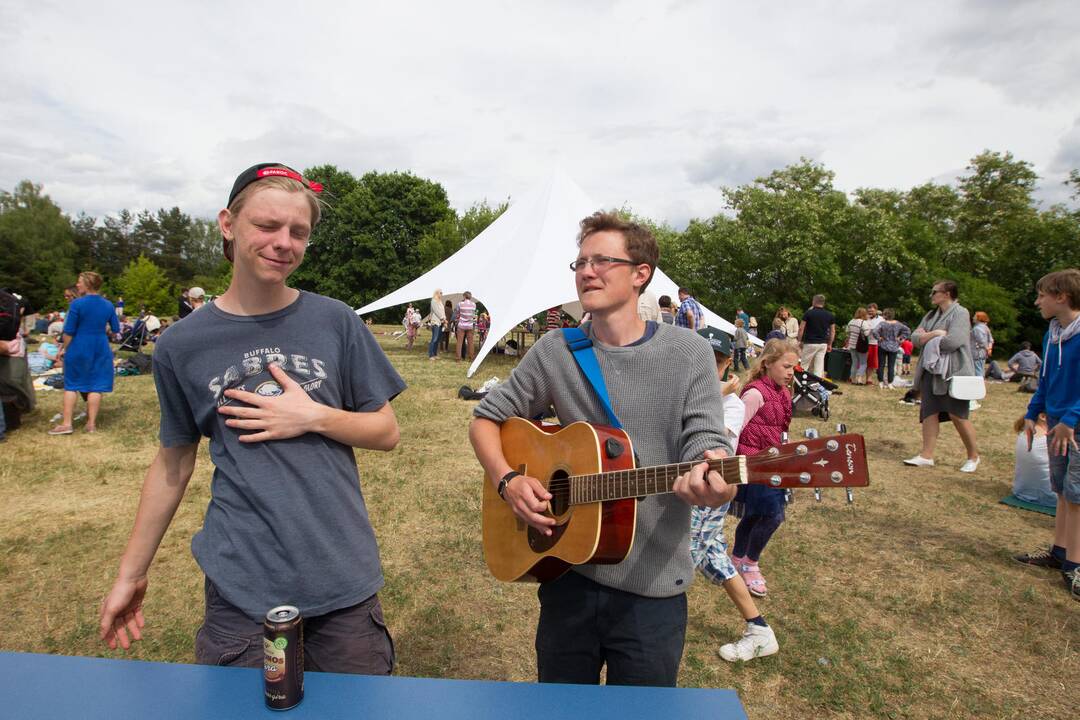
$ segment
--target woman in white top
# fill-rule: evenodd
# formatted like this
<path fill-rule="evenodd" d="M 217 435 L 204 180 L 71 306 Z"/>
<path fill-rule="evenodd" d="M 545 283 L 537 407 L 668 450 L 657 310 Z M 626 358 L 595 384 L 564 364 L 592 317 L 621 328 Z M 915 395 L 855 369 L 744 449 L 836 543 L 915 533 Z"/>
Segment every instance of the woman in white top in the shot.
<path fill-rule="evenodd" d="M 780 319 L 783 323 L 783 327 L 788 339 L 794 340 L 798 340 L 799 321 L 791 315 L 790 311 L 785 306 L 781 306 L 775 315 L 775 319 Z"/>
<path fill-rule="evenodd" d="M 866 385 L 868 342 L 870 331 L 867 308 L 859 307 L 847 326 L 847 339 L 845 347 L 851 354 L 852 362 L 851 377 L 850 381 L 855 384 Z M 863 342 L 860 348 L 860 338 Z"/>
<path fill-rule="evenodd" d="M 438 347 L 442 334 L 446 328 L 446 314 L 441 289 L 436 289 L 433 294 L 431 301 L 430 308 L 429 320 L 432 332 L 432 338 L 429 344 L 428 352 L 430 361 L 436 359 L 438 352 Z"/>

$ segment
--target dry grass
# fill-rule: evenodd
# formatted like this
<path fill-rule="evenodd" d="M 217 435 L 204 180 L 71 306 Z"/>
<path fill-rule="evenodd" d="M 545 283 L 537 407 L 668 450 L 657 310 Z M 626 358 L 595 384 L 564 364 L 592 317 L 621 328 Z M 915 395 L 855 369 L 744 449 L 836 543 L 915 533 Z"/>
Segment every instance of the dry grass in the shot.
<path fill-rule="evenodd" d="M 916 409 L 896 403 L 900 393 L 850 387 L 833 400 L 834 419 L 867 436 L 873 487 L 859 492 L 852 507 L 836 491 L 818 505 L 808 493 L 799 496 L 763 561 L 773 595 L 761 605 L 782 642 L 780 655 L 741 666 L 725 664 L 715 649 L 741 632 L 741 621 L 721 590 L 700 581 L 690 590 L 690 619 L 682 685 L 736 687 L 751 716 L 774 719 L 820 716 L 851 718 L 1075 718 L 1076 700 L 1070 680 L 1080 676 L 1080 607 L 1065 594 L 1057 573 L 1016 565 L 1009 554 L 1049 539 L 1053 519 L 997 504 L 1011 484 L 1014 435 L 1009 427 L 1028 399 L 1007 385 L 993 385 L 982 409 L 973 414 L 985 462 L 973 477 L 955 472 L 964 455 L 955 431 L 945 425 L 936 469 L 905 469 L 898 460 L 919 450 Z M 391 453 L 358 452 L 362 483 L 380 542 L 387 582 L 382 596 L 395 637 L 401 674 L 466 678 L 533 680 L 532 636 L 537 609 L 533 586 L 500 584 L 488 576 L 481 556 L 479 468 L 466 441 L 471 404 L 455 397 L 466 367 L 446 359 L 430 364 L 422 351 L 382 337 L 390 357 L 411 386 L 394 404 L 402 429 L 402 443 Z M 116 392 L 106 398 L 98 434 L 46 437 L 47 420 L 59 408 L 60 393 L 42 394 L 38 411 L 0 449 L 0 491 L 8 499 L 0 523 L 0 589 L 11 614 L 2 649 L 82 655 L 111 655 L 96 639 L 97 606 L 113 575 L 133 518 L 142 474 L 155 450 L 157 410 L 151 378 L 118 378 Z M 202 608 L 201 574 L 188 549 L 209 498 L 210 467 L 204 445 L 192 484 L 152 568 L 146 639 L 131 655 L 144 659 L 189 662 Z M 493 357 L 471 383 L 509 374 L 511 360 Z M 811 423 L 801 419 L 793 423 L 793 435 Z"/>

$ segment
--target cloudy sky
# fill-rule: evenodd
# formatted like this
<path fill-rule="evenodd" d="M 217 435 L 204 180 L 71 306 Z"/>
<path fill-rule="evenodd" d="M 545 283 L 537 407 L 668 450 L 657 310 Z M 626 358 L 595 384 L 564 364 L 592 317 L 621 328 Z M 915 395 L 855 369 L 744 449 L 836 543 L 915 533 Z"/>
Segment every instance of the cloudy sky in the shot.
<path fill-rule="evenodd" d="M 235 174 L 254 162 L 274 160 L 301 168 L 329 162 L 352 172 L 406 170 L 442 183 L 456 208 L 518 195 L 557 166 L 568 172 L 600 206 L 621 206 L 675 225 L 722 210 L 721 186 L 741 184 L 806 155 L 836 171 L 836 186 L 849 191 L 862 186 L 905 188 L 931 180 L 950 183 L 982 149 L 1007 150 L 1035 165 L 1045 203 L 1067 199 L 1062 180 L 1080 161 L 1080 14 L 1074 2 L 796 2 L 732 4 L 706 0 L 488 2 L 309 3 L 295 2 L 0 2 L 0 189 L 31 178 L 69 213 L 178 205 L 191 214 L 208 217 L 222 207 Z"/>

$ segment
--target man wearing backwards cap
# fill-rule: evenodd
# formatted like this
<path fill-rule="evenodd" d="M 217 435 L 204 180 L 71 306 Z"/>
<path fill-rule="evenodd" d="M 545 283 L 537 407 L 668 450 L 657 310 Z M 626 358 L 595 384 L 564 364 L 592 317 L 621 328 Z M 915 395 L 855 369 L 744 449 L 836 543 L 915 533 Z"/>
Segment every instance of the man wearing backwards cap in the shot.
<path fill-rule="evenodd" d="M 194 643 L 198 663 L 260 667 L 263 659 L 262 620 L 277 605 L 297 605 L 305 618 L 305 665 L 315 671 L 390 674 L 395 658 L 377 594 L 383 583 L 378 551 L 359 485 L 353 447 L 392 450 L 400 435 L 390 401 L 406 387 L 358 316 L 342 302 L 287 287 L 286 280 L 301 263 L 313 228 L 320 218 L 319 186 L 275 162 L 251 167 L 236 179 L 226 208 L 218 214 L 225 255 L 235 264 L 229 289 L 203 308 L 164 332 L 155 349 L 154 373 L 161 411 L 160 448 L 145 478 L 135 523 L 114 584 L 101 607 L 101 635 L 111 649 L 140 639 L 148 571 L 154 554 L 182 498 L 193 470 L 200 438 L 208 437 L 215 470 L 203 527 L 192 539 L 192 552 L 205 574 L 205 618 Z"/>

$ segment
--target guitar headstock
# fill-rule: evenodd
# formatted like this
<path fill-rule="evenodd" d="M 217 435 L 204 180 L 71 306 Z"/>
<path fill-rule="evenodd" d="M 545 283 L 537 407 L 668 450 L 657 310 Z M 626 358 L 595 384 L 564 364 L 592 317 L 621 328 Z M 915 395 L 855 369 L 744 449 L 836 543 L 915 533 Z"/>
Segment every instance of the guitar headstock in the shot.
<path fill-rule="evenodd" d="M 754 456 L 747 457 L 748 482 L 778 488 L 864 487 L 869 484 L 864 438 L 857 434 L 843 434 L 824 438 L 806 439 L 767 449 Z"/>

